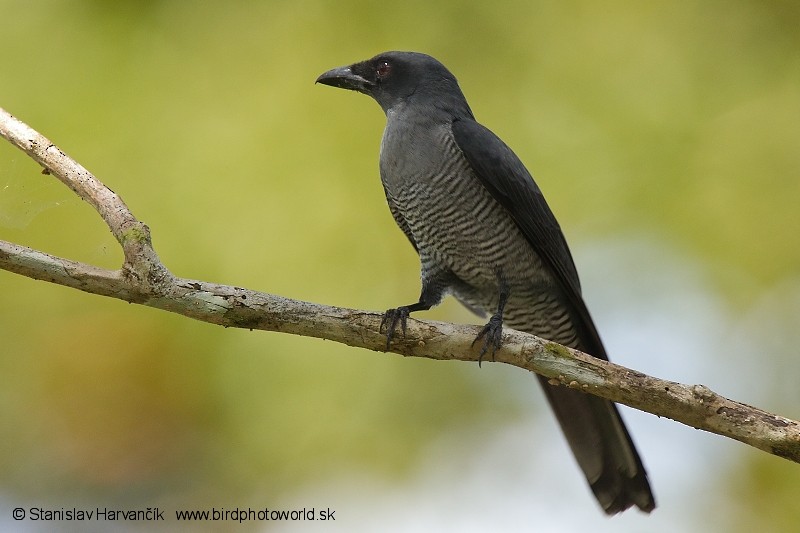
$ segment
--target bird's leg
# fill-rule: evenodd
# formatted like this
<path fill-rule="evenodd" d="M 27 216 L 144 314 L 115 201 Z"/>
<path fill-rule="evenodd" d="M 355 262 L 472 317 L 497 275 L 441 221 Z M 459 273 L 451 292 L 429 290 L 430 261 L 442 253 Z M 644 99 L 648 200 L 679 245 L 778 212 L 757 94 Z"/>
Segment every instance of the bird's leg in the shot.
<path fill-rule="evenodd" d="M 417 303 L 387 310 L 384 314 L 379 331 L 382 332 L 386 329 L 386 348 L 388 349 L 399 323 L 403 336 L 405 337 L 407 323 L 407 319 L 410 313 L 416 311 L 422 311 L 430 309 L 433 306 L 421 300 Z"/>
<path fill-rule="evenodd" d="M 444 274 L 436 276 L 423 276 L 423 285 L 418 303 L 402 306 L 387 310 L 384 314 L 379 330 L 380 333 L 386 330 L 386 346 L 388 350 L 398 325 L 400 326 L 403 336 L 405 336 L 406 330 L 407 320 L 411 312 L 428 310 L 439 303 L 444 295 L 446 284 L 446 278 Z"/>
<path fill-rule="evenodd" d="M 483 345 L 478 359 L 479 367 L 486 352 L 491 349 L 492 360 L 494 361 L 496 351 L 501 347 L 502 341 L 502 334 L 503 312 L 509 296 L 509 292 L 507 286 L 503 283 L 501 283 L 499 298 L 498 310 L 490 319 L 473 342 L 472 346 L 481 339 L 483 339 Z"/>

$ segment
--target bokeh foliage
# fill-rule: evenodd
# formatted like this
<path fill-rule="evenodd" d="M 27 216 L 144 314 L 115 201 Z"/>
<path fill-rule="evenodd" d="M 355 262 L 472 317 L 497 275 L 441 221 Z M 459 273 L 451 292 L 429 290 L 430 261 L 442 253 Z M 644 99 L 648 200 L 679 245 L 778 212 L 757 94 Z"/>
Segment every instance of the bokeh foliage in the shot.
<path fill-rule="evenodd" d="M 197 3 L 174 1 L 128 2 L 0 1 L 0 105 L 45 134 L 117 192 L 152 230 L 155 246 L 167 266 L 178 275 L 221 282 L 324 303 L 378 310 L 415 300 L 418 288 L 416 256 L 392 223 L 383 201 L 376 163 L 383 116 L 366 98 L 312 85 L 321 71 L 389 49 L 416 49 L 438 56 L 457 74 L 477 116 L 505 139 L 533 169 L 571 241 L 578 243 L 608 235 L 651 234 L 713 269 L 715 287 L 734 310 L 745 310 L 765 291 L 797 278 L 800 261 L 800 26 L 800 3 L 786 1 L 633 2 L 412 2 L 400 3 L 296 1 Z M 400 478 L 429 442 L 447 429 L 499 424 L 530 408 L 510 384 L 527 379 L 510 369 L 483 369 L 365 353 L 325 342 L 266 333 L 227 330 L 0 272 L 0 473 L 4 489 L 22 498 L 71 494 L 122 501 L 212 501 L 220 492 L 259 501 L 338 471 L 363 468 Z M 5 142 L 0 148 L 0 238 L 116 269 L 121 253 L 96 214 Z M 797 475 L 756 462 L 730 474 L 736 496 L 747 501 L 751 483 L 775 488 L 775 502 L 796 489 Z M 461 321 L 474 319 L 451 302 L 426 316 Z M 744 516 L 760 516 L 756 507 L 743 506 Z"/>

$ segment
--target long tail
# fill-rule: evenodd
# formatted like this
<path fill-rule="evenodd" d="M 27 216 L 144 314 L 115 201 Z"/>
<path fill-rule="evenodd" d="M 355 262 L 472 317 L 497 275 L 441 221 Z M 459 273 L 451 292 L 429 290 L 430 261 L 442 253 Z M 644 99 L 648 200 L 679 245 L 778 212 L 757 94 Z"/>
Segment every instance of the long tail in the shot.
<path fill-rule="evenodd" d="M 646 472 L 616 407 L 612 402 L 572 389 L 550 385 L 545 378 L 539 376 L 546 395 L 574 455 L 599 503 L 608 514 L 616 514 L 634 505 L 647 513 L 655 509 L 655 502 L 648 481 Z"/>

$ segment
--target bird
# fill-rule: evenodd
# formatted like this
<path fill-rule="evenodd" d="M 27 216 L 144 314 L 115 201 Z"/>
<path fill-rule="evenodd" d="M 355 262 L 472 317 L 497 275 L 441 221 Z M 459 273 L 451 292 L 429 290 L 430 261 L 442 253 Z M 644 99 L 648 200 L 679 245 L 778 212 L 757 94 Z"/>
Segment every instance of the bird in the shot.
<path fill-rule="evenodd" d="M 503 325 L 576 349 L 600 359 L 609 359 L 582 296 L 577 270 L 561 228 L 536 182 L 518 157 L 494 132 L 477 122 L 455 76 L 437 59 L 419 52 L 389 51 L 359 62 L 326 71 L 317 78 L 316 83 L 363 93 L 375 99 L 387 117 L 380 147 L 379 171 L 390 213 L 420 257 L 421 292 L 417 302 L 386 310 L 381 325 L 388 346 L 399 327 L 404 335 L 409 313 L 431 309 L 449 294 L 477 314 L 491 317 L 476 339 L 481 342 L 480 361 L 486 353 L 501 350 Z M 634 506 L 649 514 L 656 506 L 643 463 L 614 403 L 578 390 L 551 385 L 546 378 L 537 375 L 548 401 L 582 472 L 602 509 L 611 516 Z"/>

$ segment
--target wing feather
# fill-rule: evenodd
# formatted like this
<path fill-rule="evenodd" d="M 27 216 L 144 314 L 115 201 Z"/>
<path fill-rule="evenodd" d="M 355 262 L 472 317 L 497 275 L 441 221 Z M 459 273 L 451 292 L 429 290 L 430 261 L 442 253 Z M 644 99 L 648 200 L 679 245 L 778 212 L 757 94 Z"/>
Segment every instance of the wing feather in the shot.
<path fill-rule="evenodd" d="M 550 270 L 581 318 L 582 339 L 587 345 L 585 349 L 598 358 L 607 359 L 602 343 L 583 300 L 578 274 L 561 228 L 533 178 L 517 156 L 500 138 L 476 121 L 467 119 L 457 119 L 451 124 L 456 143 L 483 185 L 508 212 L 530 244 Z"/>

